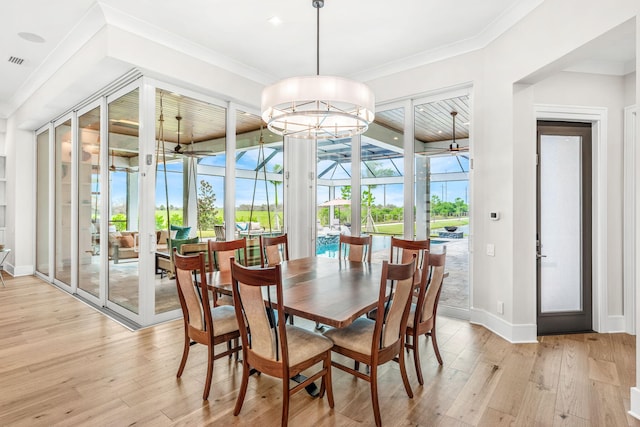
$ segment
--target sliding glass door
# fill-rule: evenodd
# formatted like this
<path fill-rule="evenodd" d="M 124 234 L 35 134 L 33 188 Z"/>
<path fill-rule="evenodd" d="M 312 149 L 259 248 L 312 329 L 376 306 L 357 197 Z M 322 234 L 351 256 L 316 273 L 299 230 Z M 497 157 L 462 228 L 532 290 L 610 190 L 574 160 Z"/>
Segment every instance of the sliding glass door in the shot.
<path fill-rule="evenodd" d="M 55 231 L 54 250 L 54 279 L 58 285 L 70 290 L 72 285 L 72 249 L 71 244 L 72 238 L 72 121 L 70 117 L 55 124 L 54 137 L 55 161 L 55 214 L 54 227 Z"/>
<path fill-rule="evenodd" d="M 78 289 L 84 291 L 92 298 L 93 302 L 99 302 L 100 294 L 101 271 L 100 244 L 100 207 L 102 190 L 101 186 L 100 137 L 101 106 L 93 106 L 87 112 L 78 112 L 78 138 L 79 144 L 78 167 Z"/>
<path fill-rule="evenodd" d="M 136 314 L 140 314 L 139 299 L 139 234 L 138 232 L 139 188 L 138 182 L 139 176 L 139 88 L 123 94 L 117 94 L 108 100 L 108 132 L 109 190 L 108 253 L 109 261 L 107 289 L 108 307 L 112 307 L 118 311 L 122 309 Z"/>

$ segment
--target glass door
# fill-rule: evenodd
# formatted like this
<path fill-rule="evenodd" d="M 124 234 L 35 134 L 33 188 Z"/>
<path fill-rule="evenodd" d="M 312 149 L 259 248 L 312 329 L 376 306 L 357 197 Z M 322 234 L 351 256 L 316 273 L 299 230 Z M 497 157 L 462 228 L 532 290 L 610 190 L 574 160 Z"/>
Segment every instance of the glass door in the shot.
<path fill-rule="evenodd" d="M 538 124 L 538 206 L 537 241 L 537 335 L 592 331 L 592 186 L 591 123 L 540 122 Z"/>
<path fill-rule="evenodd" d="M 72 284 L 72 208 L 72 121 L 70 117 L 56 124 L 54 130 L 55 168 L 55 197 L 54 202 L 55 212 L 54 227 L 55 231 L 54 250 L 54 279 L 56 284 L 70 291 Z"/>
<path fill-rule="evenodd" d="M 431 250 L 435 253 L 447 252 L 446 263 L 449 276 L 441 292 L 439 303 L 442 313 L 468 319 L 470 299 L 469 268 L 469 187 L 469 171 L 470 167 L 469 142 L 471 114 L 468 88 L 455 93 L 450 93 L 416 101 L 414 106 L 415 166 L 415 235 L 417 239 L 431 238 Z"/>
<path fill-rule="evenodd" d="M 100 227 L 101 188 L 100 137 L 101 106 L 94 106 L 78 113 L 78 138 L 79 142 L 78 169 L 78 276 L 78 289 L 81 294 L 99 304 L 101 278 Z"/>
<path fill-rule="evenodd" d="M 139 314 L 139 225 L 139 187 L 138 183 L 139 175 L 139 89 L 137 88 L 125 93 L 120 92 L 108 99 L 108 198 L 109 202 L 108 241 L 108 256 L 107 307 L 128 317 L 132 313 Z"/>
<path fill-rule="evenodd" d="M 36 136 L 36 154 L 37 170 L 36 193 L 36 229 L 37 233 L 36 246 L 36 272 L 48 278 L 51 274 L 50 263 L 50 250 L 49 246 L 50 220 L 50 179 L 49 175 L 50 167 L 50 131 L 47 129 Z"/>

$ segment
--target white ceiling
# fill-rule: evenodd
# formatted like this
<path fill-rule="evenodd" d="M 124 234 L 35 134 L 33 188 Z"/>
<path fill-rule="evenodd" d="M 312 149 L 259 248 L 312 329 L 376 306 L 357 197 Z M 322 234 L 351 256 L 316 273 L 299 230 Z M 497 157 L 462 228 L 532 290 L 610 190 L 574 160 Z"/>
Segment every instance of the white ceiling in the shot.
<path fill-rule="evenodd" d="M 0 29 L 0 118 L 9 116 L 21 102 L 59 67 L 73 51 L 72 46 L 107 24 L 123 28 L 173 47 L 202 54 L 220 66 L 264 84 L 290 76 L 316 74 L 316 11 L 309 0 L 183 0 L 179 2 L 164 0 L 69 0 L 56 2 L 48 0 L 3 1 L 3 24 Z M 540 4 L 544 0 L 463 0 L 449 1 L 427 0 L 327 0 L 320 12 L 320 74 L 339 75 L 364 81 L 485 46 Z M 607 49 L 610 61 L 627 61 L 621 55 L 629 56 L 629 47 L 625 46 L 618 55 Z M 44 39 L 44 43 L 35 43 L 19 37 L 20 32 L 35 33 Z M 22 66 L 7 62 L 11 56 L 24 59 Z M 282 24 L 274 26 L 269 21 L 274 15 L 281 19 Z"/>

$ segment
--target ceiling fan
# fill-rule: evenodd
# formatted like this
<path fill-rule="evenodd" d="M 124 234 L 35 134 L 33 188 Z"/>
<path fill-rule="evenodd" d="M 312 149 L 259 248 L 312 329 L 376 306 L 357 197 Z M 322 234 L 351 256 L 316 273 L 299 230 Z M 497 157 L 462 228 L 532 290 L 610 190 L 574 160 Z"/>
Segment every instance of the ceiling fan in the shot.
<path fill-rule="evenodd" d="M 452 142 L 450 143 L 448 148 L 442 148 L 442 147 L 431 149 L 426 147 L 429 144 L 425 144 L 425 147 L 424 151 L 415 154 L 436 155 L 448 153 L 455 155 L 469 151 L 469 146 L 462 146 L 456 142 L 456 117 L 458 112 L 454 110 L 450 114 L 452 118 Z"/>
<path fill-rule="evenodd" d="M 193 150 L 194 145 L 193 138 L 191 143 L 186 146 L 180 143 L 180 136 L 181 132 L 180 130 L 181 122 L 183 118 L 179 115 L 176 116 L 177 124 L 177 144 L 173 150 L 167 151 L 167 154 L 172 155 L 178 155 L 190 157 L 200 157 L 215 156 L 215 153 L 208 150 Z"/>
<path fill-rule="evenodd" d="M 128 167 L 116 166 L 115 163 L 115 150 L 111 149 L 111 164 L 108 169 L 112 172 L 120 172 L 133 173 L 138 172 L 138 168 L 136 167 Z"/>

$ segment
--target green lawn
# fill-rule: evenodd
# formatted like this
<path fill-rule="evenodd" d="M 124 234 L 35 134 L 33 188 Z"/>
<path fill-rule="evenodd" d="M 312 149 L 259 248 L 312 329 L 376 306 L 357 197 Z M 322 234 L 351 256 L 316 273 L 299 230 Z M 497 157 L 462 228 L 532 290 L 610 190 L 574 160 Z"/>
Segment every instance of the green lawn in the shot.
<path fill-rule="evenodd" d="M 431 221 L 431 231 L 433 232 L 436 230 L 442 229 L 446 226 L 461 226 L 466 225 L 470 222 L 468 218 L 458 218 L 454 219 L 439 219 Z M 376 224 L 377 232 L 381 234 L 395 235 L 398 236 L 403 234 L 403 223 L 391 223 L 389 224 Z"/>

